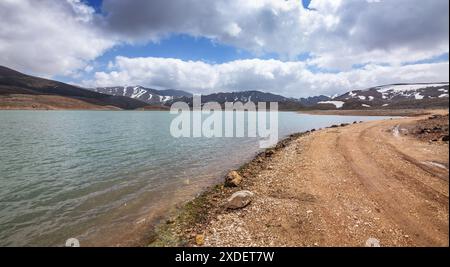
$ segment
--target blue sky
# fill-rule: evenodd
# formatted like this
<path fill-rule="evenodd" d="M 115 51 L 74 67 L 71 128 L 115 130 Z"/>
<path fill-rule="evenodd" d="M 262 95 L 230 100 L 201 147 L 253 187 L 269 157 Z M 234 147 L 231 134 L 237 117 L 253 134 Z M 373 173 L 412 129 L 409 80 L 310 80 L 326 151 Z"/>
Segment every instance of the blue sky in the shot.
<path fill-rule="evenodd" d="M 0 64 L 28 73 L 55 79 L 87 87 L 137 84 L 149 87 L 154 86 L 179 89 L 200 93 L 243 90 L 263 90 L 295 97 L 322 94 L 333 94 L 387 83 L 448 81 L 449 35 L 448 1 L 397 0 L 393 1 L 271 0 L 252 1 L 236 0 L 183 0 L 124 1 L 120 0 L 48 0 L 42 1 L 0 1 L 0 23 L 9 27 L 0 29 Z"/>
<path fill-rule="evenodd" d="M 100 67 L 104 67 L 118 55 L 130 57 L 155 57 L 176 58 L 184 60 L 203 61 L 211 63 L 222 63 L 240 59 L 250 59 L 256 57 L 262 59 L 281 59 L 277 53 L 270 53 L 256 54 L 243 48 L 237 48 L 230 45 L 222 44 L 206 37 L 195 37 L 185 34 L 171 34 L 170 37 L 162 39 L 157 42 L 151 42 L 144 44 L 133 44 L 135 45 L 126 44 L 118 45 L 97 58 L 96 61 Z M 103 0 L 87 0 L 86 3 L 94 8 L 97 13 L 102 13 L 101 5 Z M 295 57 L 296 60 L 304 60 L 308 58 L 308 53 L 303 53 Z M 302 0 L 303 6 L 308 7 L 312 0 Z"/>

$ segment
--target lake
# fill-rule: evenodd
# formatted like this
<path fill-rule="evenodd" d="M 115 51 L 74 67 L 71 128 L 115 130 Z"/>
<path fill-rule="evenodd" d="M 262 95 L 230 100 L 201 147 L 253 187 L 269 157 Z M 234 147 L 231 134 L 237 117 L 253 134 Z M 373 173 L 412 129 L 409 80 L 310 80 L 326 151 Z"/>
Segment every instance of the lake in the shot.
<path fill-rule="evenodd" d="M 236 168 L 253 157 L 260 149 L 256 138 L 175 138 L 170 135 L 169 126 L 175 115 L 162 111 L 0 111 L 0 246 L 63 246 L 68 238 L 74 237 L 80 240 L 81 245 L 113 245 L 120 241 L 124 244 L 131 244 L 136 237 L 133 233 L 143 221 L 145 227 L 163 218 L 166 213 L 178 204 L 190 199 L 207 187 L 219 182 L 227 171 Z M 279 134 L 281 138 L 289 134 L 346 122 L 376 120 L 384 117 L 308 115 L 291 112 L 279 112 Z"/>

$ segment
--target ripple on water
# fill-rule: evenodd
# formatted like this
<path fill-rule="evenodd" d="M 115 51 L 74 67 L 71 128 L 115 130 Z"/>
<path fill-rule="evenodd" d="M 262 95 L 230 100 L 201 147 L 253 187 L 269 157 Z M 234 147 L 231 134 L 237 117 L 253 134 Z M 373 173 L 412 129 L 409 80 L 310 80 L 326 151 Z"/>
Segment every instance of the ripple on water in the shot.
<path fill-rule="evenodd" d="M 156 217 L 172 206 L 193 196 L 204 187 L 213 183 L 228 169 L 235 168 L 253 156 L 259 149 L 257 140 L 245 138 L 172 138 L 168 129 L 173 116 L 166 112 L 110 112 L 76 111 L 0 111 L 0 246 L 45 245 L 62 245 L 68 237 L 79 237 L 86 242 L 104 237 L 102 228 L 122 227 L 118 233 L 127 231 L 137 218 L 150 213 Z M 296 113 L 279 113 L 280 136 L 313 128 L 318 128 L 333 124 L 378 118 L 301 115 Z M 109 231 L 107 237 L 116 238 Z"/>

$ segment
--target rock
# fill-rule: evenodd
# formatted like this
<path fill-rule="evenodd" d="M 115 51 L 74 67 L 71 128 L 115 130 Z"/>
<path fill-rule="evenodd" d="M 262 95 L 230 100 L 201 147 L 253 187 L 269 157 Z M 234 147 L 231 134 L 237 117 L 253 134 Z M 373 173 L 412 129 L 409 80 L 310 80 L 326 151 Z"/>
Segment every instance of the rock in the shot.
<path fill-rule="evenodd" d="M 350 125 L 347 123 L 343 123 L 339 125 L 342 127 L 344 127 Z"/>
<path fill-rule="evenodd" d="M 229 187 L 235 187 L 239 185 L 242 181 L 242 177 L 239 173 L 235 171 L 232 171 L 228 173 L 225 180 L 225 185 Z"/>
<path fill-rule="evenodd" d="M 241 191 L 235 192 L 231 197 L 227 199 L 227 202 L 226 207 L 229 209 L 237 209 L 242 208 L 246 206 L 251 202 L 254 195 L 255 194 L 247 190 L 243 190 Z"/>
<path fill-rule="evenodd" d="M 204 244 L 205 238 L 203 234 L 197 234 L 195 237 L 195 241 L 198 246 L 200 246 Z"/>
<path fill-rule="evenodd" d="M 142 219 L 141 219 L 137 221 L 136 220 L 136 224 L 141 224 L 146 222 L 146 219 L 144 218 Z"/>
<path fill-rule="evenodd" d="M 432 115 L 427 119 L 433 120 L 431 119 L 436 119 L 442 117 L 441 115 L 435 114 L 433 115 Z"/>
<path fill-rule="evenodd" d="M 374 238 L 370 238 L 366 241 L 365 246 L 368 247 L 381 247 L 380 242 L 378 239 Z"/>
<path fill-rule="evenodd" d="M 442 137 L 442 141 L 448 142 L 449 140 L 449 135 L 446 135 Z"/>

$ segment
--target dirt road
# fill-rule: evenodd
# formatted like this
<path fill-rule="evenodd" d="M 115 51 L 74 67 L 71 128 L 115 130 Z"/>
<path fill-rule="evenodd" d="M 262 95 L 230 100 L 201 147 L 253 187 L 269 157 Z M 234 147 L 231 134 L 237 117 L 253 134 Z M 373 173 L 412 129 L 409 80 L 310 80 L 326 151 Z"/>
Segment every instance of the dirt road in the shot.
<path fill-rule="evenodd" d="M 204 229 L 205 245 L 216 246 L 364 246 L 368 238 L 375 238 L 384 246 L 449 246 L 449 224 L 448 143 L 438 142 L 423 142 L 409 135 L 400 134 L 402 127 L 417 123 L 421 117 L 354 124 L 345 127 L 331 128 L 309 134 L 297 139 L 273 156 L 265 169 L 261 171 L 252 179 L 244 184 L 243 189 L 249 190 L 255 193 L 255 198 L 251 204 L 243 209 L 235 211 L 224 210 L 210 218 Z"/>

